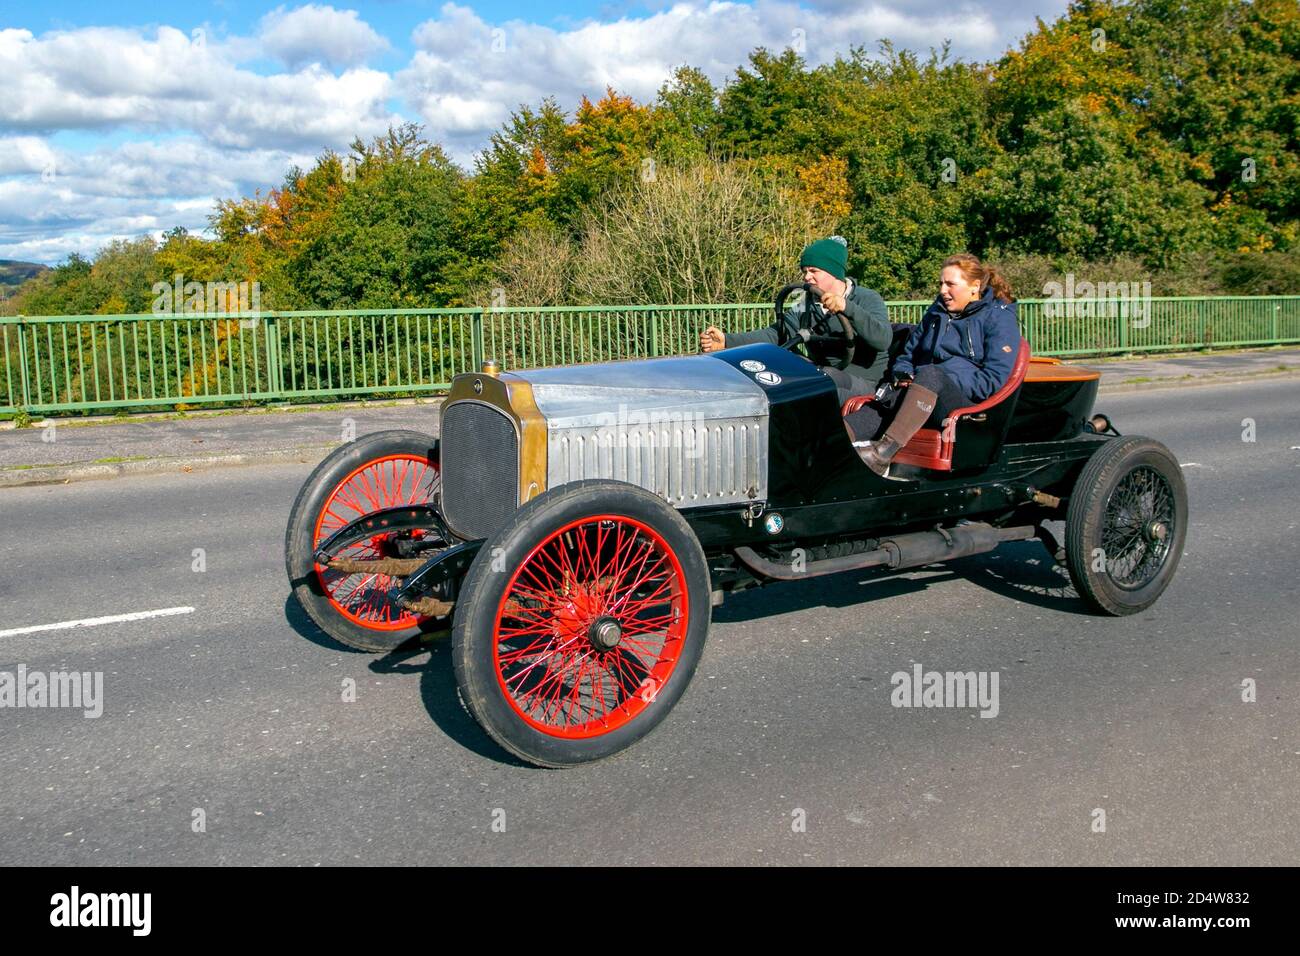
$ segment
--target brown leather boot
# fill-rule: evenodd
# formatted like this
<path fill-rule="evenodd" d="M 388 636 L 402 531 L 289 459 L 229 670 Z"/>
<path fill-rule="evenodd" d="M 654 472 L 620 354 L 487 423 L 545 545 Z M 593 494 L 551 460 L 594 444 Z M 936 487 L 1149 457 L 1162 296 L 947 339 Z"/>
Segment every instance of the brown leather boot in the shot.
<path fill-rule="evenodd" d="M 908 387 L 895 415 L 879 441 L 871 442 L 855 442 L 854 446 L 865 463 L 880 476 L 885 477 L 893 459 L 898 452 L 928 420 L 938 400 L 938 394 L 914 383 Z"/>
<path fill-rule="evenodd" d="M 854 442 L 854 447 L 862 459 L 874 472 L 882 477 L 886 477 L 893 457 L 897 452 L 898 447 L 883 439 L 875 441 Z"/>

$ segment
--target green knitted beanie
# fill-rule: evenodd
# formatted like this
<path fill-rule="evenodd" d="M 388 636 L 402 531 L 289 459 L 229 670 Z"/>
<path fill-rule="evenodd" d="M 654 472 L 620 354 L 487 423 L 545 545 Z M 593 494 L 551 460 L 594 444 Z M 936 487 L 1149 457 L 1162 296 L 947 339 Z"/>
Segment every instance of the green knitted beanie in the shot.
<path fill-rule="evenodd" d="M 822 270 L 842 281 L 846 278 L 847 252 L 846 243 L 843 238 L 837 236 L 814 241 L 804 248 L 800 260 L 800 268 L 811 266 Z"/>

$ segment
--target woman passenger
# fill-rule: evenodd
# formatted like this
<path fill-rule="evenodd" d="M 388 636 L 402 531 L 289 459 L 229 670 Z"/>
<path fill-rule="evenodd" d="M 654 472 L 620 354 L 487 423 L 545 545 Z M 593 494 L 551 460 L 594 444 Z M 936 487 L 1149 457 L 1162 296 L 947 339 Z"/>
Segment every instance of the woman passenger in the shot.
<path fill-rule="evenodd" d="M 882 407 L 880 402 L 870 403 L 844 419 L 860 457 L 878 474 L 884 476 L 896 454 L 921 427 L 939 428 L 952 410 L 977 404 L 996 392 L 1009 379 L 1021 339 L 1014 296 L 1003 276 L 968 253 L 951 256 L 943 263 L 939 294 L 909 337 L 903 351 L 893 362 L 890 378 L 895 387 L 893 397 Z"/>

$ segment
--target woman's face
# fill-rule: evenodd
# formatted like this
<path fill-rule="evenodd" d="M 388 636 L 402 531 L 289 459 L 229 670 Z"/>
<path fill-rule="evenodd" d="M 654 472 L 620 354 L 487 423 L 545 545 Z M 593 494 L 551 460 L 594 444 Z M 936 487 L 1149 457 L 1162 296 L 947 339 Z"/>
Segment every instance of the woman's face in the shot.
<path fill-rule="evenodd" d="M 959 266 L 947 266 L 941 271 L 940 298 L 946 309 L 952 312 L 958 312 L 973 300 L 978 298 L 980 294 L 980 288 L 978 284 L 971 284 L 964 277 Z"/>

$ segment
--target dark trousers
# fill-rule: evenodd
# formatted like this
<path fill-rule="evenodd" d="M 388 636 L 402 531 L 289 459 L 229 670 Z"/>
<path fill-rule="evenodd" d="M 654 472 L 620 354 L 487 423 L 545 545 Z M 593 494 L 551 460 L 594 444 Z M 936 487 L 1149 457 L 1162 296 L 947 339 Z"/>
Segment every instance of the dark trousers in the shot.
<path fill-rule="evenodd" d="M 923 427 L 940 428 L 944 419 L 951 411 L 971 404 L 956 382 L 938 366 L 932 364 L 922 366 L 915 371 L 914 383 L 935 392 L 938 398 L 933 411 Z M 872 402 L 844 419 L 855 441 L 876 440 L 893 417 L 895 410 L 906 389 L 897 389 L 882 408 L 881 402 Z"/>
<path fill-rule="evenodd" d="M 850 398 L 855 396 L 874 393 L 878 384 L 855 373 L 865 371 L 861 366 L 851 365 L 847 369 L 842 370 L 827 366 L 821 367 L 821 371 L 832 379 L 837 388 L 838 394 L 838 400 L 841 406 Z"/>

